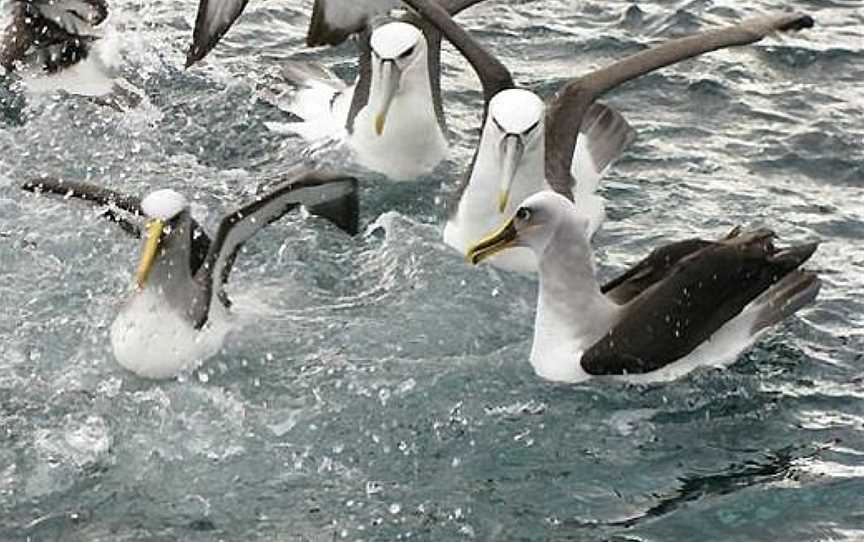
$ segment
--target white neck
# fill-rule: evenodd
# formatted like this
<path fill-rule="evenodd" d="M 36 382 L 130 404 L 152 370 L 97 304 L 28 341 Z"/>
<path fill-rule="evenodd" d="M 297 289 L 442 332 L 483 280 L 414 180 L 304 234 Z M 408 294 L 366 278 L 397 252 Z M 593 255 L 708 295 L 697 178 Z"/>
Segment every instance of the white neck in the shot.
<path fill-rule="evenodd" d="M 585 233 L 585 227 L 580 218 L 574 214 L 564 218 L 564 222 L 558 226 L 542 255 L 538 255 L 540 285 L 531 362 L 537 374 L 544 378 L 555 381 L 574 382 L 589 378 L 579 363 L 582 353 L 607 332 L 620 309 L 600 292 L 600 285 L 596 279 L 592 251 Z"/>

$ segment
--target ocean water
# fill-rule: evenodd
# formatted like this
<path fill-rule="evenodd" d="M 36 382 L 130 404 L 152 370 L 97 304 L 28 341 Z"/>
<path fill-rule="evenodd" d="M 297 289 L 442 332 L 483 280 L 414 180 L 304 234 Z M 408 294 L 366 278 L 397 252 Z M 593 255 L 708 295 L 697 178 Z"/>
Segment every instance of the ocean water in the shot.
<path fill-rule="evenodd" d="M 353 47 L 308 51 L 302 45 L 311 2 L 257 1 L 205 63 L 187 71 L 181 68 L 196 4 L 188 0 L 115 0 L 106 32 L 119 74 L 146 97 L 140 106 L 123 113 L 68 95 L 24 99 L 2 85 L 0 102 L 0 540 L 270 540 L 274 541 L 389 540 L 759 541 L 864 540 L 864 80 L 864 11 L 860 0 L 793 0 L 788 6 L 814 15 L 817 28 L 686 62 L 625 85 L 606 97 L 636 127 L 639 137 L 602 183 L 609 216 L 597 239 L 599 268 L 605 278 L 624 269 L 660 243 L 693 236 L 718 237 L 736 225 L 774 228 L 783 243 L 822 241 L 810 264 L 825 282 L 817 302 L 773 330 L 727 370 L 702 370 L 670 383 L 638 386 L 598 381 L 576 386 L 553 385 L 536 378 L 528 362 L 537 281 L 485 267 L 471 269 L 439 239 L 447 201 L 472 154 L 481 107 L 477 81 L 452 48 L 445 49 L 444 88 L 452 149 L 448 160 L 418 182 L 396 184 L 352 166 L 337 149 L 316 150 L 264 127 L 288 117 L 257 96 L 282 59 L 316 59 L 348 79 L 354 75 Z M 352 239 L 320 220 L 291 215 L 255 238 L 241 255 L 230 285 L 239 325 L 220 354 L 178 381 L 149 382 L 124 371 L 113 360 L 107 331 L 130 285 L 138 246 L 82 205 L 24 195 L 15 186 L 31 174 L 61 175 L 139 194 L 169 186 L 192 197 L 194 214 L 213 227 L 220 213 L 250 198 L 259 183 L 305 160 L 349 168 L 362 178 L 362 235 Z M 663 40 L 770 10 L 775 2 L 759 1 L 491 0 L 460 17 L 526 84 L 549 94 L 566 78 Z"/>

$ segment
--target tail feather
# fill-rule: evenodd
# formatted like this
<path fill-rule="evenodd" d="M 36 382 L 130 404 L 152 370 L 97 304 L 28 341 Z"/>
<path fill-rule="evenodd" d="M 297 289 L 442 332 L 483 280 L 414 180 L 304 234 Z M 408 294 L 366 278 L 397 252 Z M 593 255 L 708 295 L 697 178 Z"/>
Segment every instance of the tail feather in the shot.
<path fill-rule="evenodd" d="M 573 175 L 576 180 L 576 198 L 593 193 L 598 189 L 600 179 L 605 171 L 623 152 L 631 144 L 635 137 L 635 131 L 620 113 L 604 104 L 595 102 L 589 109 L 582 121 L 574 155 Z"/>
<path fill-rule="evenodd" d="M 754 335 L 765 329 L 778 323 L 814 301 L 822 286 L 822 282 L 815 273 L 808 271 L 796 270 L 789 273 L 754 301 L 754 307 L 757 311 L 751 330 Z"/>

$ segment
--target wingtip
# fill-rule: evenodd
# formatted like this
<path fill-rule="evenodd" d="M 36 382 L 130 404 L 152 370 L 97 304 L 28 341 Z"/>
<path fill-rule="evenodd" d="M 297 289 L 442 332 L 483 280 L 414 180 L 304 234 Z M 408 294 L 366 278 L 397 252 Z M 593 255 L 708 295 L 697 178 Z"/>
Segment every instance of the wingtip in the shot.
<path fill-rule="evenodd" d="M 815 26 L 815 21 L 812 16 L 805 14 L 799 14 L 791 20 L 779 27 L 779 31 L 798 31 L 811 28 Z"/>

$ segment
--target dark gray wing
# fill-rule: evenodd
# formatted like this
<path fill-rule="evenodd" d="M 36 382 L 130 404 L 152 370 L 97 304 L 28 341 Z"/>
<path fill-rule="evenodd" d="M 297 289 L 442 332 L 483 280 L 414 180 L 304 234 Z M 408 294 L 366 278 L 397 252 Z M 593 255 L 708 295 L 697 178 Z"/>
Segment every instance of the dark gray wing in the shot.
<path fill-rule="evenodd" d="M 796 30 L 813 27 L 814 21 L 809 15 L 785 14 L 776 16 L 753 18 L 732 26 L 666 42 L 626 58 L 607 67 L 569 81 L 551 99 L 547 108 L 546 137 L 546 162 L 547 180 L 554 186 L 571 186 L 573 182 L 570 173 L 578 132 L 573 128 L 581 126 L 583 117 L 595 99 L 614 87 L 651 71 L 718 49 L 757 42 L 772 32 Z"/>
<path fill-rule="evenodd" d="M 242 13 L 248 3 L 248 0 L 200 0 L 193 32 L 193 39 L 187 54 L 185 68 L 189 67 L 196 62 L 204 58 L 215 46 Z"/>
<path fill-rule="evenodd" d="M 446 133 L 446 118 L 444 112 L 441 88 L 441 70 L 440 59 L 441 33 L 436 26 L 419 14 L 409 13 L 404 16 L 402 20 L 418 27 L 423 33 L 427 43 L 427 65 L 434 109 L 441 130 Z M 354 31 L 358 34 L 359 58 L 359 69 L 357 82 L 345 127 L 349 133 L 353 132 L 354 119 L 361 109 L 368 103 L 372 72 L 370 39 L 372 31 L 372 24 L 384 24 L 385 20 L 380 19 L 372 23 L 372 18 L 368 17 L 365 26 Z M 434 5 L 441 5 L 447 14 L 454 15 L 484 0 L 441 0 Z"/>
<path fill-rule="evenodd" d="M 685 257 L 712 244 L 713 242 L 699 239 L 691 239 L 673 243 L 657 248 L 648 256 L 622 274 L 602 286 L 600 291 L 616 303 L 620 305 L 626 304 L 655 284 L 667 277 L 673 267 Z"/>
<path fill-rule="evenodd" d="M 350 216 L 337 218 L 337 225 L 348 223 L 350 231 L 357 232 L 356 217 L 357 179 L 346 175 L 302 168 L 285 181 L 257 197 L 254 201 L 223 217 L 211 245 L 205 262 L 196 275 L 196 279 L 207 289 L 210 295 L 206 296 L 207 307 L 196 308 L 195 313 L 205 319 L 209 311 L 209 304 L 215 296 L 222 297 L 222 290 L 241 246 L 257 232 L 302 204 L 314 211 L 346 212 Z M 354 207 L 345 201 L 355 201 Z"/>
<path fill-rule="evenodd" d="M 446 2 L 442 0 L 446 7 L 433 0 L 403 0 L 430 24 L 448 39 L 470 63 L 480 79 L 483 88 L 484 100 L 487 105 L 493 96 L 502 90 L 515 87 L 512 76 L 506 67 L 496 58 L 487 51 L 458 24 L 453 20 L 451 14 L 476 3 L 467 0 Z M 440 77 L 440 70 L 436 77 Z"/>
<path fill-rule="evenodd" d="M 315 0 L 310 24 L 306 38 L 306 46 L 337 45 L 343 42 L 352 34 L 361 32 L 375 16 L 386 13 L 390 10 L 399 6 L 400 0 Z"/>
<path fill-rule="evenodd" d="M 759 230 L 697 248 L 677 262 L 660 281 L 656 282 L 626 305 L 621 316 L 608 333 L 586 351 L 581 360 L 582 367 L 591 375 L 639 374 L 656 370 L 687 355 L 735 316 L 749 303 L 808 260 L 818 246 L 814 243 L 777 251 L 773 245 L 774 232 Z"/>
<path fill-rule="evenodd" d="M 372 52 L 370 43 L 372 28 L 367 25 L 358 36 L 359 59 L 358 76 L 351 104 L 346 122 L 346 128 L 349 133 L 353 133 L 353 126 L 356 115 L 368 104 L 372 77 Z"/>
<path fill-rule="evenodd" d="M 32 178 L 21 185 L 22 189 L 31 192 L 52 194 L 64 197 L 66 199 L 73 198 L 83 200 L 105 209 L 101 216 L 119 225 L 124 231 L 136 237 L 140 237 L 140 223 L 144 216 L 140 206 L 140 198 L 88 183 L 72 181 L 52 177 Z M 124 216 L 116 211 L 121 211 L 130 216 Z"/>
<path fill-rule="evenodd" d="M 667 276 L 677 263 L 691 254 L 718 242 L 728 241 L 740 235 L 742 231 L 741 226 L 736 226 L 722 238 L 717 241 L 709 241 L 696 238 L 671 243 L 653 250 L 651 254 L 623 273 L 602 286 L 600 291 L 609 298 L 619 304 L 625 304 Z"/>

